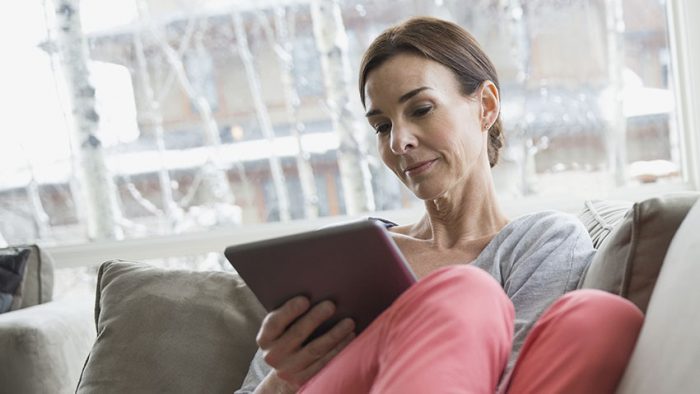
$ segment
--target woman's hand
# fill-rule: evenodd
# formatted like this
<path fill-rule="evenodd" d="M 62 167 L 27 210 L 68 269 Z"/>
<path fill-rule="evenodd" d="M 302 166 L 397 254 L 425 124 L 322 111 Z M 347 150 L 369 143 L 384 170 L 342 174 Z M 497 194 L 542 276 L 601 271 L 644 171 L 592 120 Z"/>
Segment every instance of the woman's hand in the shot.
<path fill-rule="evenodd" d="M 355 326 L 351 319 L 342 320 L 326 333 L 303 346 L 304 342 L 315 329 L 332 316 L 335 310 L 335 305 L 329 301 L 324 301 L 311 308 L 309 300 L 304 297 L 295 297 L 286 302 L 283 306 L 269 313 L 264 319 L 256 340 L 263 352 L 264 361 L 274 369 L 256 391 L 263 392 L 283 392 L 288 391 L 295 392 L 324 366 L 348 344 L 355 336 L 353 331 Z"/>

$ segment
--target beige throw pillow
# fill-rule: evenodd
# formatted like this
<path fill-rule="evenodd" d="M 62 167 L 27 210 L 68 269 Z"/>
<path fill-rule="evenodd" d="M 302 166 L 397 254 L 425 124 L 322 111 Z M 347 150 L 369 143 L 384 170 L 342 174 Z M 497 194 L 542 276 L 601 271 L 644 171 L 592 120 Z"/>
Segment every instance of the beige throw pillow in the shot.
<path fill-rule="evenodd" d="M 651 199 L 635 203 L 625 216 L 623 220 L 612 232 L 598 250 L 579 287 L 601 289 L 629 299 L 645 312 L 669 245 L 676 231 L 694 202 L 698 199 L 698 193 L 679 193 Z"/>
<path fill-rule="evenodd" d="M 76 393 L 232 393 L 240 386 L 256 348 L 254 338 L 265 311 L 239 277 L 232 273 L 164 270 L 144 264 L 112 261 L 104 263 L 99 270 L 95 314 L 97 338 L 84 367 Z"/>

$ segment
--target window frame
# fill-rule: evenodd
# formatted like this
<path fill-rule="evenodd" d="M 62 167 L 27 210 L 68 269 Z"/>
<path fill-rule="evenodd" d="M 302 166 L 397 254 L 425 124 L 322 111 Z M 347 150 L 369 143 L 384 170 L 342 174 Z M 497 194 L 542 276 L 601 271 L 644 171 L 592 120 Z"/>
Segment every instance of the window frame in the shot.
<path fill-rule="evenodd" d="M 700 16 L 700 2 L 692 0 L 668 0 L 667 7 L 667 19 L 669 35 L 669 44 L 672 61 L 673 88 L 677 106 L 676 111 L 676 117 L 682 153 L 682 170 L 684 181 L 688 183 L 692 190 L 698 190 L 700 186 L 700 140 L 697 130 L 700 125 L 700 111 L 696 111 L 700 104 L 700 76 L 692 74 L 693 70 L 700 70 L 700 26 L 696 22 Z"/>

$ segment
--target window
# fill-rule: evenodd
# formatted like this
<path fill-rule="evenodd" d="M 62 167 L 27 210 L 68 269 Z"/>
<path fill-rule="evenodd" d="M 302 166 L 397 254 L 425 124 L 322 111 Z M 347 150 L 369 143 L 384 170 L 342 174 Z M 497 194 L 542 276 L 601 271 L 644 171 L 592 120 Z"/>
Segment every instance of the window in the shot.
<path fill-rule="evenodd" d="M 466 8 L 461 1 L 409 0 L 394 2 L 363 0 L 338 2 L 343 21 L 325 20 L 348 40 L 342 48 L 349 84 L 325 85 L 321 54 L 308 1 L 247 2 L 205 1 L 190 9 L 185 3 L 144 0 L 129 3 L 86 0 L 45 1 L 13 0 L 12 11 L 2 16 L 4 59 L 0 147 L 0 243 L 41 242 L 47 245 L 73 243 L 102 238 L 137 238 L 346 214 L 357 215 L 369 209 L 396 210 L 420 205 L 383 167 L 372 146 L 374 136 L 363 120 L 354 80 L 361 53 L 375 35 L 389 25 L 414 15 L 432 15 L 453 20 L 474 33 L 500 72 L 507 145 L 495 172 L 498 189 L 504 198 L 578 196 L 589 199 L 629 185 L 679 185 L 682 181 L 683 151 L 672 88 L 674 58 L 670 55 L 665 0 L 598 0 L 478 1 Z M 360 143 L 353 152 L 341 147 L 337 117 L 351 126 Z M 356 113 L 338 115 L 328 97 L 348 94 Z M 345 193 L 348 184 L 361 192 Z"/>

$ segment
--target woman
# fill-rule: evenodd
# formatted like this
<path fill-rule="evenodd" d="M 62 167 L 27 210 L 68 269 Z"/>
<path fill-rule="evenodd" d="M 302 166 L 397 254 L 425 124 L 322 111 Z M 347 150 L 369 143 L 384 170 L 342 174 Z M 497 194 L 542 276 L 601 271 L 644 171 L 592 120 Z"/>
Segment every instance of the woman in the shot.
<path fill-rule="evenodd" d="M 623 298 L 591 290 L 572 292 L 595 251 L 585 230 L 575 218 L 555 212 L 532 213 L 509 222 L 498 203 L 490 170 L 497 162 L 503 139 L 500 120 L 500 93 L 495 68 L 470 34 L 455 24 L 431 18 L 414 18 L 383 32 L 367 49 L 360 68 L 360 93 L 368 121 L 377 134 L 378 147 L 384 164 L 425 204 L 425 214 L 417 223 L 403 226 L 387 225 L 394 239 L 420 279 L 356 339 L 351 320 L 342 321 L 327 334 L 304 346 L 302 341 L 334 311 L 332 303 L 324 302 L 311 307 L 305 298 L 296 298 L 267 315 L 257 336 L 260 347 L 243 388 L 258 392 L 373 393 L 440 392 L 491 393 L 495 391 L 553 393 L 613 393 L 633 348 L 642 320 L 641 312 Z"/>

